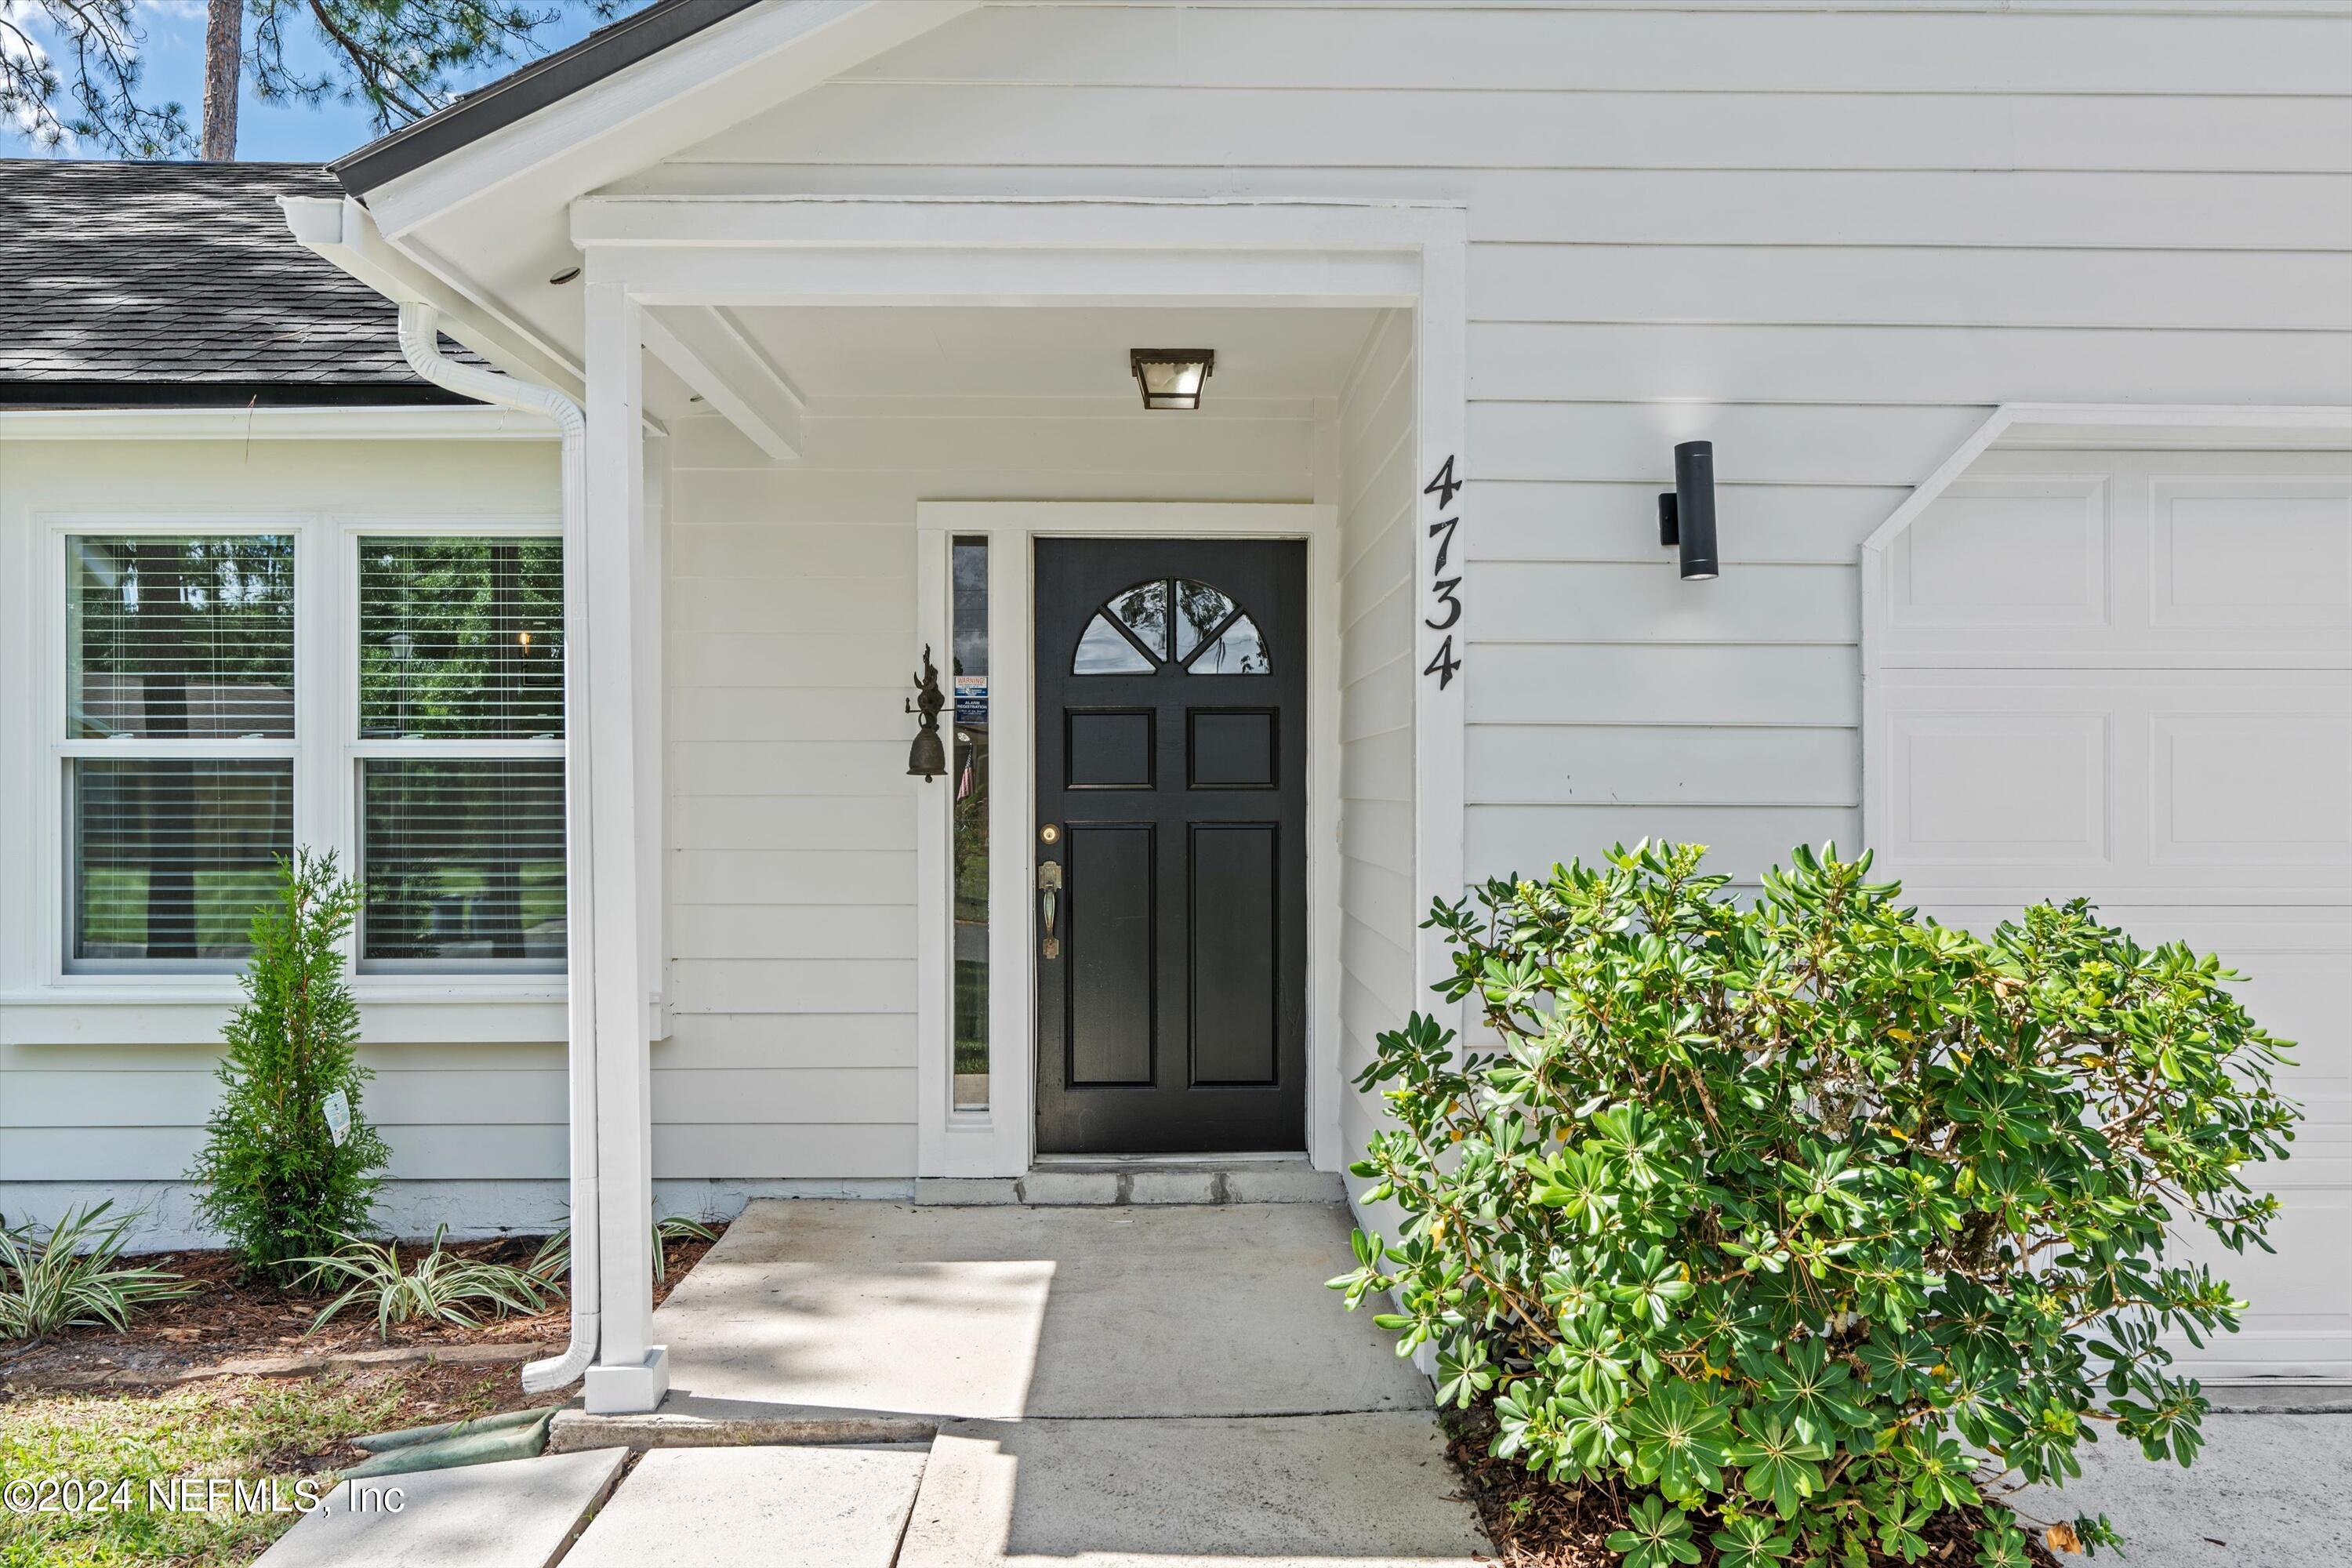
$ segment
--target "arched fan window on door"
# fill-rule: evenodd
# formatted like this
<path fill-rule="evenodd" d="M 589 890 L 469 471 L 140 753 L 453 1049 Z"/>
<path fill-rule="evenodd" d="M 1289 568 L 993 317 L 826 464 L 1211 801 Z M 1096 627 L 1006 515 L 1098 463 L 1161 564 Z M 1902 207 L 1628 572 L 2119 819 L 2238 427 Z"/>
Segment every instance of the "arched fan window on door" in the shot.
<path fill-rule="evenodd" d="M 1072 668 L 1074 675 L 1147 674 L 1171 665 L 1181 673 L 1205 675 L 1262 675 L 1270 673 L 1270 657 L 1255 621 L 1228 595 L 1207 584 L 1181 578 L 1153 580 L 1133 585 L 1111 596 L 1087 625 L 1077 644 Z"/>

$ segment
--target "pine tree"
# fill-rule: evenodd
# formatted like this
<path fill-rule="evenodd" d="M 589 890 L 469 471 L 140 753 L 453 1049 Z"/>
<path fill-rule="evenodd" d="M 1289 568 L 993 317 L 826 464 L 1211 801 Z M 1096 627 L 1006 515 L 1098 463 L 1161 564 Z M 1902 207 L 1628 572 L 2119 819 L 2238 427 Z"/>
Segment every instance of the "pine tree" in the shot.
<path fill-rule="evenodd" d="M 544 36 L 578 10 L 607 21 L 635 0 L 206 0 L 205 71 L 200 123 L 193 128 L 179 101 L 154 102 L 143 89 L 146 38 L 140 0 L 0 0 L 0 125 L 47 147 L 70 142 L 112 156 L 235 158 L 239 86 L 249 84 L 257 101 L 315 104 L 331 100 L 364 104 L 379 134 L 437 110 L 488 71 L 541 54 Z"/>
<path fill-rule="evenodd" d="M 280 860 L 277 899 L 256 912 L 251 930 L 252 957 L 241 981 L 247 996 L 224 1029 L 227 1047 L 217 1073 L 225 1092 L 210 1121 L 208 1142 L 191 1176 L 203 1186 L 200 1212 L 243 1253 L 246 1268 L 283 1279 L 292 1260 L 333 1251 L 347 1236 L 366 1232 L 389 1149 L 360 1112 L 361 1089 L 372 1075 L 358 1063 L 359 1016 L 343 973 L 343 942 L 362 904 L 361 888 L 338 875 L 334 855 L 299 850 L 291 862 Z M 348 1108 L 348 1129 L 338 1142 L 327 1105 L 338 1094 Z"/>

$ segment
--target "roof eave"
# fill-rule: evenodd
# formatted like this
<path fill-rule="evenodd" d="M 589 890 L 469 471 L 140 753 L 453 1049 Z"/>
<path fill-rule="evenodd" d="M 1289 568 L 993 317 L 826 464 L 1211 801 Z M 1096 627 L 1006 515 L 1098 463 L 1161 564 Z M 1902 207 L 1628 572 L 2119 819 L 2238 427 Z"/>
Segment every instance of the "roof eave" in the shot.
<path fill-rule="evenodd" d="M 521 68 L 425 118 L 394 132 L 327 165 L 349 194 L 357 197 L 580 91 L 759 3 L 763 0 L 661 0 L 656 5 L 590 35 L 577 43 Z"/>

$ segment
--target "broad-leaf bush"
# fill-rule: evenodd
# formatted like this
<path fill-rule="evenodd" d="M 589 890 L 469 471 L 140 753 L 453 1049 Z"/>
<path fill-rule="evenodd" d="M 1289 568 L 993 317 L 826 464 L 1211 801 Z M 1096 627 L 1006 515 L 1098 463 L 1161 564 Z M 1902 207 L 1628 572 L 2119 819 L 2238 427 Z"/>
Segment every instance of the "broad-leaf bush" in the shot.
<path fill-rule="evenodd" d="M 2172 1373 L 2167 1341 L 2235 1331 L 2241 1302 L 2177 1243 L 2200 1226 L 2234 1252 L 2263 1241 L 2277 1205 L 2242 1180 L 2247 1163 L 2284 1156 L 2296 1109 L 2272 1088 L 2285 1046 L 2257 1026 L 2227 986 L 2236 974 L 2179 944 L 2144 948 L 2078 903 L 2037 906 L 1983 939 L 1921 919 L 1856 862 L 1799 850 L 1751 901 L 1734 902 L 1694 847 L 1641 846 L 1532 881 L 1497 881 L 1431 916 L 1454 950 L 1448 1000 L 1476 999 L 1493 1049 L 1466 1049 L 1426 1015 L 1381 1037 L 1359 1087 L 1381 1091 L 1395 1119 L 1352 1169 L 1406 1215 L 1396 1240 L 1357 1235 L 1358 1268 L 1334 1281 L 1350 1304 L 1390 1292 L 1401 1354 L 1433 1347 L 1443 1402 L 1493 1399 L 1496 1451 L 1557 1480 L 1601 1479 L 1644 1499 L 1612 1547 L 1645 1564 L 1696 1561 L 1702 1535 L 1726 1563 L 1916 1562 L 1925 1521 L 1947 1509 L 1982 1510 L 1979 1564 L 2024 1563 L 2025 1540 L 1997 1499 L 2014 1483 L 2078 1476 L 2074 1448 L 2107 1426 L 2156 1459 L 2193 1460 L 2207 1405 L 2196 1381 Z M 2117 1539 L 2104 1519 L 2072 1526 L 2091 1544 Z"/>

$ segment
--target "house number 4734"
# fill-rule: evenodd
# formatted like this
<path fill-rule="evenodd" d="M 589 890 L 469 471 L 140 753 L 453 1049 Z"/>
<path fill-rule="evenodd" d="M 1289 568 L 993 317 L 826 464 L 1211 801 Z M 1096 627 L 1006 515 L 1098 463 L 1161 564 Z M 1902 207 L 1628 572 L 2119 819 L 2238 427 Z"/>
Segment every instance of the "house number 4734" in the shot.
<path fill-rule="evenodd" d="M 1429 587 L 1431 614 L 1423 619 L 1429 628 L 1445 635 L 1421 673 L 1437 678 L 1441 690 L 1448 687 L 1462 665 L 1454 647 L 1454 630 L 1464 612 L 1458 594 L 1463 579 L 1458 568 L 1448 576 L 1449 561 L 1459 516 L 1445 516 L 1427 525 L 1427 535 L 1434 543 Z M 1421 493 L 1437 497 L 1436 509 L 1441 514 L 1451 510 L 1454 497 L 1466 482 L 1454 478 L 1455 458 L 1451 454 Z"/>

